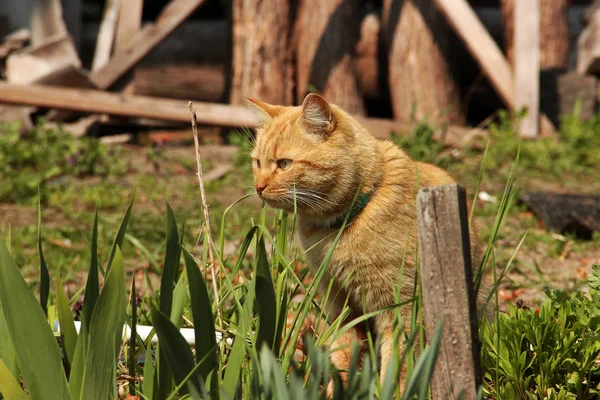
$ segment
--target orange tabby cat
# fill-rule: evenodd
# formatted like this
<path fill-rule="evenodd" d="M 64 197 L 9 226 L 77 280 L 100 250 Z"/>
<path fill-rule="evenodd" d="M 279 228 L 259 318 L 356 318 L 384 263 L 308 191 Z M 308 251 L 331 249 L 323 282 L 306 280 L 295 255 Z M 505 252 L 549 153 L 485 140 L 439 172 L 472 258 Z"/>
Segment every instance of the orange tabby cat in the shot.
<path fill-rule="evenodd" d="M 351 318 L 396 304 L 394 293 L 400 281 L 400 273 L 404 262 L 402 285 L 400 292 L 401 300 L 412 297 L 418 237 L 416 215 L 416 198 L 418 187 L 445 184 L 455 182 L 446 172 L 434 166 L 414 161 L 391 142 L 377 140 L 353 118 L 337 106 L 328 104 L 320 95 L 309 94 L 301 107 L 276 106 L 253 100 L 248 100 L 264 114 L 265 122 L 257 131 L 256 144 L 252 154 L 255 188 L 259 196 L 271 206 L 293 212 L 295 202 L 297 206 L 300 239 L 314 272 L 321 265 L 345 217 L 349 215 L 348 224 L 341 236 L 326 270 L 321 289 L 326 291 L 331 279 L 333 281 L 328 307 L 330 323 L 339 316 L 346 303 L 352 310 Z M 371 330 L 382 337 L 381 362 L 383 378 L 394 352 L 393 331 L 394 317 L 392 312 L 384 312 L 374 317 L 370 324 Z M 338 369 L 346 369 L 350 358 L 349 343 L 364 336 L 358 329 L 344 334 L 332 347 L 341 349 L 332 353 L 332 360 Z M 404 318 L 410 316 L 410 307 L 404 307 L 401 311 Z"/>

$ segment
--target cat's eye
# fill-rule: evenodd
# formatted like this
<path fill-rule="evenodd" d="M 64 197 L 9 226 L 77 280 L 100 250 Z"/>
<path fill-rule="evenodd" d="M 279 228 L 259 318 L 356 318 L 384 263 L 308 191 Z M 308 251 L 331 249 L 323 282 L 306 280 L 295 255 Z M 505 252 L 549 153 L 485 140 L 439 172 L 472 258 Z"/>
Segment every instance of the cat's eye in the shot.
<path fill-rule="evenodd" d="M 277 165 L 281 170 L 285 170 L 291 167 L 292 163 L 292 160 L 290 159 L 280 159 L 278 160 L 277 161 Z"/>
<path fill-rule="evenodd" d="M 257 169 L 260 169 L 261 168 L 261 164 L 259 159 L 255 159 L 254 161 Z"/>

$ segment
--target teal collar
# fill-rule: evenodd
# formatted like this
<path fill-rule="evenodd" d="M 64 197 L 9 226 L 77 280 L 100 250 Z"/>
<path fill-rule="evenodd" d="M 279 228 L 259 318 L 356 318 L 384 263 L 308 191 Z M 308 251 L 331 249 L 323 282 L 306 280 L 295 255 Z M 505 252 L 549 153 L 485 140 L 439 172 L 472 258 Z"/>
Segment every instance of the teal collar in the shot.
<path fill-rule="evenodd" d="M 355 205 L 351 210 L 349 214 L 344 214 L 329 224 L 329 228 L 337 230 L 341 228 L 347 216 L 348 218 L 348 223 L 350 223 L 365 207 L 369 201 L 370 197 L 368 193 L 365 193 L 358 198 Z"/>

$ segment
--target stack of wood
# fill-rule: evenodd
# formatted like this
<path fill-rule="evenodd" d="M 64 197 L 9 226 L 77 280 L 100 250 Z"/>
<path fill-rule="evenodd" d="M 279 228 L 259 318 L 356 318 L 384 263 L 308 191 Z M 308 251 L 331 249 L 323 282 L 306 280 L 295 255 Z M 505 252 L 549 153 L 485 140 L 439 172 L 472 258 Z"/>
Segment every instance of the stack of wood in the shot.
<path fill-rule="evenodd" d="M 233 0 L 222 15 L 230 18 L 196 20 L 189 17 L 207 0 L 170 0 L 154 21 L 142 26 L 143 0 L 106 0 L 101 24 L 84 23 L 78 37 L 72 38 L 65 26 L 60 0 L 39 0 L 32 16 L 29 37 L 17 41 L 14 36 L 6 38 L 0 49 L 0 58 L 5 66 L 4 82 L 0 81 L 0 104 L 26 105 L 46 114 L 47 119 L 68 122 L 76 121 L 84 114 L 104 114 L 127 118 L 129 122 L 169 121 L 184 125 L 189 121 L 188 100 L 195 101 L 199 123 L 231 127 L 254 127 L 257 122 L 256 116 L 246 107 L 246 98 L 257 98 L 267 102 L 289 105 L 300 104 L 307 93 L 316 91 L 358 117 L 378 137 L 387 138 L 392 132 L 401 133 L 423 119 L 441 127 L 435 136 L 449 144 L 460 144 L 469 130 L 462 128 L 467 120 L 466 100 L 468 91 L 457 77 L 456 71 L 463 63 L 450 50 L 462 42 L 501 104 L 512 111 L 521 108 L 517 69 L 512 66 L 511 10 L 516 0 L 501 0 L 505 23 L 507 58 L 471 8 L 472 0 L 384 0 L 381 8 L 356 0 Z M 554 0 L 536 0 L 541 2 L 541 69 L 566 66 L 567 48 L 562 47 L 566 34 L 566 11 L 569 0 L 555 0 L 561 4 L 556 10 L 549 6 Z M 590 76 L 561 75 L 556 79 L 554 97 L 568 87 L 564 98 L 577 98 L 583 89 L 590 91 Z M 540 129 L 552 131 L 559 112 L 571 111 L 573 100 L 565 106 L 545 107 L 545 85 L 542 79 Z"/>

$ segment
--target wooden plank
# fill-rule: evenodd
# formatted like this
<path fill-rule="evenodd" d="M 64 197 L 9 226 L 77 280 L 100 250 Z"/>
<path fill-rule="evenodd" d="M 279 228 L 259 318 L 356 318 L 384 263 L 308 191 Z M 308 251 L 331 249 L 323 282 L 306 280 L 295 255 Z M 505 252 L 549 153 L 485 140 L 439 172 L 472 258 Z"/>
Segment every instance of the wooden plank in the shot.
<path fill-rule="evenodd" d="M 421 266 L 424 319 L 427 332 L 433 332 L 440 321 L 443 321 L 443 332 L 437 362 L 431 382 L 433 399 L 457 398 L 460 392 L 464 390 L 464 399 L 475 400 L 478 387 L 482 384 L 482 372 L 480 362 L 480 347 L 478 337 L 476 299 L 473 288 L 468 220 L 465 189 L 455 184 L 424 188 L 419 191 L 417 198 L 419 233 L 419 247 Z"/>
<path fill-rule="evenodd" d="M 116 36 L 115 49 L 123 49 L 129 42 L 141 29 L 142 23 L 143 0 L 127 0 L 126 7 L 119 7 L 119 12 Z"/>
<path fill-rule="evenodd" d="M 521 137 L 530 138 L 535 138 L 539 132 L 540 76 L 540 0 L 515 0 L 515 7 L 514 66 L 515 69 L 514 76 L 515 108 L 519 110 L 525 107 L 528 112 L 521 121 L 519 133 Z"/>
<path fill-rule="evenodd" d="M 120 0 L 107 0 L 105 6 L 103 18 L 100 26 L 96 44 L 94 56 L 91 69 L 93 72 L 97 71 L 106 65 L 110 58 L 115 40 L 120 4 Z"/>
<path fill-rule="evenodd" d="M 479 19 L 466 0 L 435 0 L 438 10 L 442 13 L 466 46 L 498 94 L 500 98 L 509 109 L 516 110 L 516 105 L 514 93 L 514 76 L 512 68 L 507 59 Z M 540 133 L 544 136 L 552 135 L 555 131 L 554 126 L 546 116 L 542 114 L 540 122 Z"/>
<path fill-rule="evenodd" d="M 78 68 L 81 64 L 71 38 L 67 35 L 63 33 L 52 37 L 41 43 L 18 53 L 13 54 L 8 57 L 6 61 L 6 74 L 8 82 L 24 84 L 27 83 L 32 83 L 48 75 L 56 72 L 70 66 Z"/>
<path fill-rule="evenodd" d="M 597 9 L 589 14 L 589 21 L 587 25 L 581 33 L 578 39 L 577 46 L 577 60 L 576 71 L 582 74 L 600 74 L 600 9 Z"/>
<path fill-rule="evenodd" d="M 112 93 L 97 90 L 64 88 L 41 85 L 17 85 L 0 82 L 0 103 L 10 103 L 71 110 L 95 113 L 102 113 L 113 115 L 168 120 L 172 121 L 189 122 L 189 110 L 187 101 L 176 100 Z M 258 121 L 256 114 L 248 107 L 238 107 L 221 104 L 195 102 L 198 123 L 227 126 L 255 127 Z"/>
<path fill-rule="evenodd" d="M 171 0 L 163 10 L 159 16 L 155 24 L 147 25 L 132 38 L 128 45 L 116 51 L 110 61 L 102 68 L 91 75 L 91 80 L 98 89 L 107 89 L 163 40 L 174 30 L 198 7 L 206 0 Z"/>
<path fill-rule="evenodd" d="M 63 10 L 61 0 L 34 0 L 33 5 L 30 22 L 31 36 L 31 40 L 32 46 L 37 46 L 44 43 L 50 37 L 58 35 L 67 35 L 68 33 L 63 17 Z"/>

